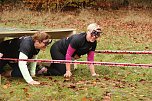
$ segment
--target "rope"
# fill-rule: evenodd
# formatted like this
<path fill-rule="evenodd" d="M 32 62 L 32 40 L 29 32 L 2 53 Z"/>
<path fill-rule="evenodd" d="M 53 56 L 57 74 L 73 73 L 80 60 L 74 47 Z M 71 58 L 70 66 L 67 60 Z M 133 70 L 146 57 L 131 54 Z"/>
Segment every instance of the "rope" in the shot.
<path fill-rule="evenodd" d="M 108 62 L 98 62 L 84 61 L 78 61 L 64 60 L 54 60 L 40 59 L 20 59 L 6 58 L 0 58 L 0 60 L 5 60 L 14 61 L 18 62 L 16 61 L 24 61 L 33 62 L 37 62 L 52 63 L 59 63 L 63 64 L 67 63 L 74 64 L 89 64 L 98 65 L 113 66 L 137 66 L 147 68 L 152 68 L 152 64 L 141 64 L 127 63 L 122 63 Z"/>
<path fill-rule="evenodd" d="M 97 50 L 94 52 L 99 53 L 112 54 L 152 54 L 152 51 L 131 51 L 123 50 L 125 51 L 119 50 Z"/>

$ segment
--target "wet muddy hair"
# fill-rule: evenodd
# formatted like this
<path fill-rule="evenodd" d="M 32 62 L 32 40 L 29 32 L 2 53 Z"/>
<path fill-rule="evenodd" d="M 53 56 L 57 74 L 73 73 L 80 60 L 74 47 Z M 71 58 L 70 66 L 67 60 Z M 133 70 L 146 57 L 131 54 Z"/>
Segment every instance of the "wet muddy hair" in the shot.
<path fill-rule="evenodd" d="M 32 38 L 34 41 L 37 40 L 40 42 L 42 42 L 44 40 L 48 40 L 52 37 L 45 32 L 43 31 L 39 31 L 37 32 L 33 35 L 32 34 Z"/>

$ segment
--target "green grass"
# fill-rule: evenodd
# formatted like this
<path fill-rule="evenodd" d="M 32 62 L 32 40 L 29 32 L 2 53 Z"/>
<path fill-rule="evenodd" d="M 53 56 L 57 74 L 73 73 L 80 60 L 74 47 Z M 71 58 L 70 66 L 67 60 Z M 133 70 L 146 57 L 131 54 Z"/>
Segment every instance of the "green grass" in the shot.
<path fill-rule="evenodd" d="M 110 94 L 110 97 L 112 101 L 120 101 L 124 100 L 131 101 L 137 101 L 141 100 L 145 101 L 149 101 L 152 99 L 151 94 L 152 93 L 151 88 L 151 78 L 152 70 L 150 73 L 150 71 L 146 69 L 132 68 L 133 69 L 127 68 L 110 68 L 102 66 L 97 66 L 97 70 L 100 75 L 98 78 L 94 78 L 90 76 L 87 69 L 83 69 L 87 67 L 81 67 L 83 68 L 79 67 L 79 69 L 74 72 L 74 76 L 70 81 L 66 81 L 63 77 L 37 77 L 34 79 L 41 81 L 41 85 L 35 86 L 31 86 L 26 84 L 23 79 L 15 78 L 5 79 L 7 78 L 2 77 L 1 94 L 0 98 L 3 100 L 9 100 L 13 101 L 18 100 L 26 100 L 35 101 L 33 100 L 42 101 L 54 100 L 61 101 L 66 101 L 70 100 L 75 101 L 79 101 L 83 99 L 91 99 L 94 101 L 98 101 L 102 100 L 107 93 Z M 4 88 L 6 87 L 3 85 L 7 85 L 8 88 Z"/>
<path fill-rule="evenodd" d="M 101 75 L 98 77 L 91 77 L 87 65 L 78 65 L 78 69 L 72 72 L 73 74 L 72 79 L 68 80 L 61 76 L 41 76 L 33 78 L 41 82 L 41 85 L 33 86 L 29 85 L 21 78 L 7 78 L 3 77 L 1 78 L 0 95 L 0 101 L 103 101 L 152 101 L 152 69 L 147 69 L 139 67 L 122 67 L 96 66 L 96 72 Z M 22 11 L 22 10 L 6 12 L 1 13 L 0 22 L 0 27 L 8 27 L 28 29 L 68 28 L 76 28 L 78 32 L 85 31 L 86 26 L 91 22 L 96 22 L 102 26 L 104 33 L 98 41 L 97 49 L 100 50 L 152 50 L 152 37 L 151 33 L 152 29 L 152 21 L 151 10 L 144 10 L 128 10 L 106 11 L 103 10 L 99 11 L 95 11 L 83 10 L 78 14 L 74 14 L 73 12 L 49 13 L 41 12 Z M 152 59 L 152 55 L 146 55 L 124 54 L 95 54 L 95 61 L 110 62 L 136 63 L 145 63 L 150 64 Z M 50 59 L 50 55 L 49 53 L 51 44 L 45 52 L 40 52 L 39 57 L 45 59 Z M 78 60 L 86 60 L 86 55 Z"/>

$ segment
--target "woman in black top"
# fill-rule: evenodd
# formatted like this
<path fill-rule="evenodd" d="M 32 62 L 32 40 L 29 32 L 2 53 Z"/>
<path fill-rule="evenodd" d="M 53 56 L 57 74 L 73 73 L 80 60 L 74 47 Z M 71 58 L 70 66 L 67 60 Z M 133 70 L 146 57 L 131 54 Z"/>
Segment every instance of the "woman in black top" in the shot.
<path fill-rule="evenodd" d="M 7 40 L 0 43 L 0 58 L 10 58 L 27 59 L 36 59 L 37 57 L 38 52 L 39 54 L 40 49 L 43 50 L 45 49 L 49 42 L 49 40 L 50 36 L 47 33 L 43 32 L 38 32 L 31 36 L 23 37 L 11 39 L 12 40 Z M 14 61 L 12 61 L 0 60 L 0 74 L 4 75 L 5 76 L 22 77 L 22 75 L 26 82 L 33 85 L 34 84 L 39 84 L 39 82 L 33 80 L 32 78 L 31 76 L 32 76 L 35 76 L 36 62 L 29 63 L 31 64 L 29 65 L 28 66 L 26 61 L 19 61 L 18 63 Z M 4 67 L 7 63 L 8 64 L 12 67 L 12 70 L 10 71 L 4 72 Z M 31 75 L 30 77 L 30 74 L 27 67 L 31 67 Z"/>
<path fill-rule="evenodd" d="M 87 54 L 88 55 L 87 60 L 90 61 L 94 61 L 94 52 L 96 48 L 97 43 L 96 39 L 100 36 L 101 30 L 100 26 L 95 23 L 91 23 L 87 28 L 87 32 L 85 33 L 76 34 L 71 36 L 67 38 L 62 39 L 54 43 L 51 48 L 50 51 L 51 56 L 53 60 L 71 60 L 72 58 L 77 59 L 81 57 L 81 55 Z M 44 69 L 42 70 L 46 70 L 48 75 L 64 75 L 66 77 L 70 77 L 72 75 L 70 67 L 70 64 L 67 63 L 65 64 L 52 63 L 48 69 Z M 89 68 L 92 76 L 97 76 L 97 75 L 94 69 L 94 65 L 89 65 Z"/>

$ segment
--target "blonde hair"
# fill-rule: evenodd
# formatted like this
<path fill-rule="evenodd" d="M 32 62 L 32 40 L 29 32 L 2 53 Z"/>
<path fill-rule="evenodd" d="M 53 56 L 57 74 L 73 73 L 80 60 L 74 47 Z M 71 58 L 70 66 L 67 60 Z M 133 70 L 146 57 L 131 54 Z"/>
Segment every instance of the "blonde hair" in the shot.
<path fill-rule="evenodd" d="M 92 23 L 88 25 L 87 30 L 87 31 L 92 32 L 94 30 L 100 29 L 101 30 L 100 26 L 96 23 Z"/>
<path fill-rule="evenodd" d="M 32 34 L 32 38 L 34 41 L 37 40 L 40 42 L 42 42 L 44 40 L 50 39 L 50 34 L 49 36 L 46 32 L 42 31 L 40 31 L 36 32 L 33 36 Z"/>

